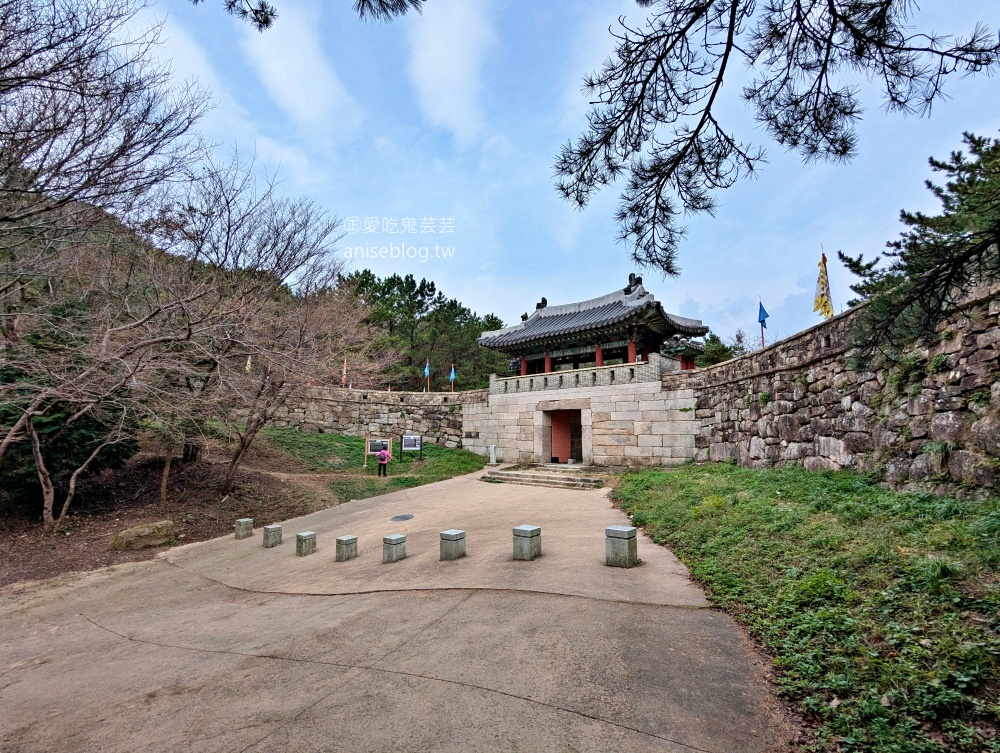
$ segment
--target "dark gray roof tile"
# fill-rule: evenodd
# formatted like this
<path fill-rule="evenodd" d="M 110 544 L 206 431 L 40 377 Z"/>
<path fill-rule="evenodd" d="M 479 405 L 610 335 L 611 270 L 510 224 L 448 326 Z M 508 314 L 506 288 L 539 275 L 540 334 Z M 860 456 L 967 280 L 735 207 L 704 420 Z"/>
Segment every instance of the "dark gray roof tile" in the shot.
<path fill-rule="evenodd" d="M 483 332 L 478 342 L 481 346 L 503 350 L 516 346 L 542 340 L 563 337 L 578 333 L 606 328 L 633 319 L 643 319 L 647 325 L 665 338 L 679 333 L 690 336 L 704 335 L 709 330 L 700 321 L 666 313 L 656 299 L 639 285 L 633 289 L 620 290 L 608 295 L 582 302 L 538 309 L 531 317 L 517 325 L 500 330 Z"/>

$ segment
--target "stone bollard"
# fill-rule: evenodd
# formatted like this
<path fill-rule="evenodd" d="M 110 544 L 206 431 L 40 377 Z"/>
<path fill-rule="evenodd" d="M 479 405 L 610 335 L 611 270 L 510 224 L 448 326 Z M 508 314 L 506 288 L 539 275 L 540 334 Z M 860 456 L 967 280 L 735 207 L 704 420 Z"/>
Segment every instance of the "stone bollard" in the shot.
<path fill-rule="evenodd" d="M 281 525 L 275 524 L 264 526 L 263 533 L 263 546 L 266 548 L 270 548 L 278 546 L 282 543 L 282 529 Z"/>
<path fill-rule="evenodd" d="M 336 552 L 335 561 L 340 562 L 347 561 L 358 556 L 358 537 L 355 535 L 343 535 L 336 538 Z"/>
<path fill-rule="evenodd" d="M 537 526 L 525 525 L 520 525 L 513 528 L 513 559 L 517 560 L 530 561 L 541 555 L 541 528 Z"/>
<path fill-rule="evenodd" d="M 450 529 L 440 532 L 440 560 L 443 561 L 459 559 L 466 556 L 466 531 L 457 529 Z"/>
<path fill-rule="evenodd" d="M 637 547 L 637 528 L 632 526 L 614 525 L 606 528 L 606 566 L 630 568 L 638 564 Z"/>
<path fill-rule="evenodd" d="M 316 552 L 317 548 L 316 533 L 311 531 L 301 532 L 296 535 L 296 556 L 306 556 Z"/>
<path fill-rule="evenodd" d="M 237 519 L 234 526 L 235 532 L 235 538 L 238 540 L 252 537 L 253 533 L 253 518 L 243 518 L 241 519 Z"/>
<path fill-rule="evenodd" d="M 391 534 L 383 537 L 383 563 L 393 563 L 406 558 L 407 554 L 406 547 L 406 534 Z"/>

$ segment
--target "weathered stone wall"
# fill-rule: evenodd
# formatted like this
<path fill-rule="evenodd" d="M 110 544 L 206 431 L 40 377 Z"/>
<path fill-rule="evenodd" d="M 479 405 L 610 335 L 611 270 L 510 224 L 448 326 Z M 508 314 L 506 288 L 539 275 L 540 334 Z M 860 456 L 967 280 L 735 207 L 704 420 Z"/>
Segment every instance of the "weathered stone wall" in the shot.
<path fill-rule="evenodd" d="M 695 439 L 701 425 L 695 419 L 693 390 L 681 388 L 665 392 L 660 382 L 620 381 L 615 385 L 562 388 L 489 395 L 488 403 L 465 405 L 463 447 L 485 455 L 490 445 L 496 445 L 501 459 L 507 462 L 548 462 L 551 455 L 550 412 L 558 410 L 581 410 L 583 463 L 612 466 L 656 464 L 668 465 L 682 463 L 695 457 Z"/>
<path fill-rule="evenodd" d="M 950 491 L 957 487 L 997 487 L 1000 474 L 1000 288 L 971 300 L 942 326 L 940 341 L 891 370 L 852 371 L 846 364 L 848 334 L 856 311 L 848 312 L 762 350 L 704 370 L 663 373 L 657 381 L 645 381 L 645 372 L 625 366 L 548 374 L 549 383 L 517 385 L 517 379 L 493 380 L 492 389 L 451 393 L 422 393 L 329 389 L 312 389 L 305 404 L 289 409 L 279 424 L 355 435 L 418 432 L 431 442 L 487 454 L 489 445 L 496 445 L 503 461 L 544 462 L 550 458 L 551 410 L 581 410 L 584 462 L 610 466 L 680 463 L 688 459 L 737 462 L 754 468 L 799 461 L 809 469 L 846 468 L 881 474 L 892 486 Z M 612 381 L 609 369 L 619 369 Z"/>
<path fill-rule="evenodd" d="M 292 406 L 281 415 L 276 423 L 280 426 L 294 426 L 306 431 L 318 431 L 361 436 L 368 434 L 384 435 L 408 433 L 424 435 L 426 442 L 453 447 L 459 446 L 462 438 L 463 409 L 467 404 L 485 403 L 487 390 L 476 390 L 448 393 L 393 392 L 355 390 L 336 388 L 313 388 L 307 394 L 307 400 L 301 405 Z"/>
<path fill-rule="evenodd" d="M 950 491 L 957 485 L 995 487 L 1000 453 L 1000 301 L 993 290 L 969 302 L 941 328 L 941 340 L 931 348 L 912 354 L 901 366 L 887 371 L 852 372 L 845 361 L 848 332 L 855 312 L 851 311 L 753 354 L 695 372 L 663 376 L 664 389 L 693 388 L 697 401 L 696 417 L 700 420 L 696 459 L 719 461 L 734 459 L 742 465 L 760 467 L 796 461 L 811 469 L 844 468 L 881 473 L 892 486 Z"/>

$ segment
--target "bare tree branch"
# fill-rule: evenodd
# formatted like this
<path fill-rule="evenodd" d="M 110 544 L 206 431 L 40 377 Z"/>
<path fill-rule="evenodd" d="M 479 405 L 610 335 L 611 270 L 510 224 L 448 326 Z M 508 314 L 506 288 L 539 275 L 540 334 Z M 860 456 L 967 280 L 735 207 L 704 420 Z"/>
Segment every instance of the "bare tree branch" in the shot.
<path fill-rule="evenodd" d="M 990 72 L 1000 66 L 1000 42 L 978 23 L 968 37 L 950 38 L 914 32 L 908 25 L 916 4 L 908 0 L 656 0 L 639 4 L 653 9 L 644 27 L 630 27 L 621 19 L 616 51 L 599 72 L 584 80 L 584 90 L 595 97 L 585 133 L 562 148 L 555 165 L 561 195 L 582 209 L 596 191 L 626 176 L 616 219 L 635 262 L 677 275 L 676 254 L 685 230 L 678 224 L 681 213 L 715 212 L 715 193 L 754 173 L 764 159 L 763 151 L 739 140 L 718 121 L 715 112 L 727 78 L 738 58 L 747 66 L 751 79 L 741 95 L 774 140 L 801 153 L 805 159 L 846 160 L 856 149 L 855 125 L 863 110 L 856 87 L 837 81 L 861 75 L 880 81 L 887 109 L 923 115 L 941 96 L 948 75 Z"/>

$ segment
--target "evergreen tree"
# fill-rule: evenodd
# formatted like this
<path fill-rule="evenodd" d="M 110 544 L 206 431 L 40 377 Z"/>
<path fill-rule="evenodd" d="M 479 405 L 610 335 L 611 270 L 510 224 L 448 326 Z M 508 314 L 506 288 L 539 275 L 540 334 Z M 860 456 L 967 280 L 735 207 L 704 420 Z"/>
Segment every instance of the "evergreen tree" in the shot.
<path fill-rule="evenodd" d="M 396 274 L 380 279 L 368 269 L 349 274 L 341 282 L 351 287 L 368 310 L 365 322 L 382 332 L 382 348 L 396 352 L 398 359 L 384 371 L 385 381 L 395 389 L 419 390 L 425 386 L 424 367 L 428 361 L 432 364 L 431 390 L 450 389 L 449 376 L 451 365 L 455 363 L 456 373 L 455 389 L 470 389 L 486 387 L 491 373 L 505 373 L 508 359 L 501 354 L 479 347 L 476 341 L 483 331 L 503 328 L 502 320 L 492 314 L 478 315 L 455 299 L 447 299 L 437 288 L 434 282 L 423 279 L 417 281 L 413 275 L 400 276 Z"/>
<path fill-rule="evenodd" d="M 884 255 L 888 265 L 877 267 L 880 257 L 865 263 L 860 255 L 856 258 L 841 256 L 850 269 L 861 277 L 861 282 L 851 288 L 870 304 L 860 313 L 853 338 L 863 358 L 878 352 L 892 359 L 905 347 L 923 338 L 933 337 L 943 317 L 977 286 L 996 283 L 1000 275 L 1000 141 L 965 133 L 968 156 L 960 151 L 953 152 L 947 160 L 930 159 L 931 168 L 947 178 L 942 186 L 927 181 L 928 187 L 941 203 L 942 213 L 932 216 L 917 212 L 902 211 L 901 220 L 907 228 Z"/>
<path fill-rule="evenodd" d="M 704 352 L 695 358 L 695 362 L 698 367 L 704 367 L 723 362 L 744 354 L 746 350 L 741 341 L 734 339 L 727 343 L 722 340 L 720 336 L 713 332 L 709 332 L 704 341 Z"/>

